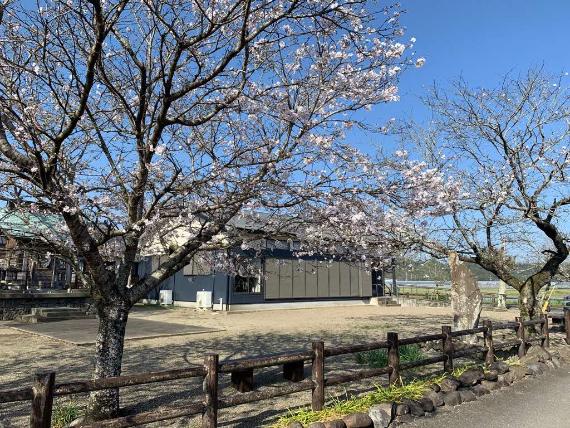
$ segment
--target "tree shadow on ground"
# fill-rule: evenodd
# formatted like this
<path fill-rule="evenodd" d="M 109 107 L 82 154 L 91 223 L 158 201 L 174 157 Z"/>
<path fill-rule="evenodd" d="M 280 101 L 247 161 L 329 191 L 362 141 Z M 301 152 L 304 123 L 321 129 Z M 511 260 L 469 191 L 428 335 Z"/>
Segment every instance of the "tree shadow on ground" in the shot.
<path fill-rule="evenodd" d="M 442 324 L 451 324 L 451 316 L 436 316 L 376 315 L 352 319 L 349 329 L 315 330 L 309 324 L 306 329 L 289 332 L 274 332 L 249 331 L 231 336 L 224 332 L 218 332 L 159 339 L 152 339 L 127 343 L 124 355 L 123 374 L 128 374 L 160 370 L 177 369 L 202 364 L 204 353 L 219 353 L 222 360 L 306 349 L 310 349 L 312 340 L 323 339 L 326 346 L 384 340 L 388 330 L 398 331 L 401 338 L 440 332 Z M 0 344 L 2 349 L 23 340 L 29 341 L 30 351 L 12 355 L 2 359 L 1 374 L 2 381 L 0 389 L 13 389 L 31 385 L 31 373 L 40 370 L 55 370 L 59 382 L 89 379 L 93 363 L 93 347 L 79 347 L 19 332 L 14 333 L 2 330 L 5 334 L 0 334 Z M 149 411 L 162 407 L 178 407 L 187 405 L 191 401 L 202 401 L 202 384 L 200 379 L 183 379 L 175 381 L 124 388 L 122 392 L 121 404 L 128 413 Z M 287 410 L 310 403 L 310 391 L 220 410 L 220 425 L 225 426 L 236 426 L 240 427 L 265 425 Z M 385 382 L 385 378 L 378 378 L 327 389 L 327 394 L 357 394 Z M 255 370 L 255 382 L 258 388 L 265 388 L 283 382 L 281 368 L 274 367 Z M 359 369 L 353 354 L 326 359 L 326 372 L 344 372 Z M 0 419 L 4 421 L 15 416 L 27 418 L 29 414 L 30 404 L 26 403 L 0 405 Z M 220 377 L 220 387 L 223 394 L 238 394 L 231 388 L 229 376 L 223 373 Z M 51 357 L 38 357 L 37 348 L 49 349 Z M 560 341 L 554 334 L 550 342 L 555 344 Z M 85 395 L 77 398 L 79 403 L 84 403 Z M 305 366 L 305 375 L 309 376 L 310 367 Z"/>

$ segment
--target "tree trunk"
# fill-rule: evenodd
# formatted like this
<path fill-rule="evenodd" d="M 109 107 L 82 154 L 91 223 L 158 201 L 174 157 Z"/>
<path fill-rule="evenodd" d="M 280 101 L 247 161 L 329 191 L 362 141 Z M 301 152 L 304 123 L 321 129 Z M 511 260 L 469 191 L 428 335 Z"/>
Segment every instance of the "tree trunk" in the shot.
<path fill-rule="evenodd" d="M 537 288 L 533 287 L 532 283 L 527 281 L 523 285 L 519 291 L 519 303 L 520 315 L 523 320 L 528 320 L 535 319 L 539 317 L 541 313 L 540 305 L 537 296 Z"/>
<path fill-rule="evenodd" d="M 99 310 L 99 327 L 96 342 L 96 356 L 93 377 L 95 379 L 120 376 L 121 370 L 125 332 L 130 307 L 120 300 L 103 306 Z M 117 416 L 119 409 L 119 389 L 110 389 L 106 390 L 96 391 L 91 393 L 86 417 L 90 420 L 99 420 Z"/>

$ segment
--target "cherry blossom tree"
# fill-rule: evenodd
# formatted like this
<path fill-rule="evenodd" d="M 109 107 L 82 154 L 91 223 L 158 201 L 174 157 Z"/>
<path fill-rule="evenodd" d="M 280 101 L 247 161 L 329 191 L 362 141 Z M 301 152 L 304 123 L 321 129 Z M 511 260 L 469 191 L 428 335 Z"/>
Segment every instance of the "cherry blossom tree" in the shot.
<path fill-rule="evenodd" d="M 307 203 L 300 205 L 303 212 L 300 223 L 302 252 L 306 254 L 336 255 L 365 265 L 369 269 L 378 269 L 398 254 L 416 249 L 420 230 L 431 219 L 438 219 L 449 214 L 461 189 L 461 182 L 432 167 L 425 161 L 414 159 L 404 150 L 386 154 L 379 150 L 373 155 L 360 155 L 354 158 L 355 171 L 350 175 L 351 182 L 324 195 L 320 195 L 317 207 Z"/>
<path fill-rule="evenodd" d="M 452 176 L 461 182 L 462 189 L 457 192 L 450 214 L 415 228 L 417 248 L 439 257 L 444 256 L 450 251 L 456 251 L 463 261 L 475 263 L 492 273 L 519 292 L 521 316 L 528 319 L 540 315 L 540 310 L 537 295 L 559 272 L 569 253 L 567 222 L 570 199 L 570 189 L 567 179 L 570 163 L 570 96 L 565 76 L 554 78 L 539 70 L 532 70 L 520 78 L 507 77 L 496 89 L 472 88 L 462 81 L 456 84 L 454 93 L 446 94 L 436 89 L 426 103 L 433 111 L 431 126 L 421 129 L 415 128 L 406 136 L 420 145 L 430 165 L 448 177 Z M 537 267 L 521 276 L 514 273 L 515 258 L 531 263 Z"/>
<path fill-rule="evenodd" d="M 26 202 L 26 208 L 62 216 L 61 229 L 40 232 L 54 249 L 85 268 L 77 271 L 83 284 L 91 290 L 99 318 L 94 379 L 120 375 L 126 322 L 132 306 L 202 250 L 228 246 L 228 222 L 245 210 L 285 214 L 304 202 L 320 200 L 354 172 L 358 154 L 342 142 L 347 129 L 361 124 L 353 112 L 398 99 L 397 78 L 411 61 L 406 53 L 411 43 L 404 40 L 397 7 L 358 0 L 255 0 L 237 1 L 139 0 L 39 0 L 34 10 L 27 3 L 5 0 L 0 5 L 0 150 L 1 198 Z M 136 262 L 142 246 L 168 222 L 186 224 L 191 236 L 174 248 L 155 271 L 141 279 L 136 274 Z M 118 391 L 93 392 L 88 412 L 95 418 L 108 417 L 118 411 Z M 425 60 L 421 57 L 414 65 L 421 66 Z"/>

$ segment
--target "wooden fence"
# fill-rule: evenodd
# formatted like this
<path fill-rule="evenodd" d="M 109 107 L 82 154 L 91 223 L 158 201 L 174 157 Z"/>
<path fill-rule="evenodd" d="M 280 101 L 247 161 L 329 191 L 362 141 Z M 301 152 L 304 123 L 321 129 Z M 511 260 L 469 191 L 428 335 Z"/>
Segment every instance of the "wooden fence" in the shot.
<path fill-rule="evenodd" d="M 399 296 L 409 298 L 414 298 L 422 300 L 426 300 L 436 302 L 450 303 L 451 299 L 451 289 L 446 287 L 409 285 L 401 285 L 398 287 L 399 291 Z M 496 292 L 487 291 L 485 288 L 481 288 L 482 300 L 482 304 L 489 305 L 496 307 L 498 302 L 498 293 Z M 559 297 L 553 296 L 549 298 L 550 307 L 559 309 L 563 307 L 566 301 L 565 297 Z M 510 293 L 505 295 L 505 301 L 508 306 L 518 306 L 519 302 L 518 294 L 512 294 Z"/>
<path fill-rule="evenodd" d="M 495 350 L 517 346 L 519 356 L 524 356 L 529 343 L 537 342 L 543 347 L 549 347 L 549 329 L 547 316 L 539 319 L 522 322 L 519 317 L 514 322 L 500 323 L 484 322 L 482 326 L 468 330 L 452 331 L 450 326 L 442 326 L 440 333 L 400 339 L 397 332 L 388 332 L 386 340 L 345 346 L 325 346 L 323 341 L 313 341 L 311 350 L 305 350 L 248 358 L 220 361 L 218 354 L 206 354 L 202 366 L 173 370 L 144 373 L 94 380 L 55 384 L 55 372 L 37 373 L 32 387 L 0 391 L 0 403 L 31 401 L 30 428 L 50 428 L 51 416 L 54 397 L 182 379 L 202 378 L 204 391 L 200 401 L 186 403 L 183 407 L 145 412 L 90 424 L 83 428 L 125 427 L 202 414 L 202 428 L 217 427 L 218 410 L 243 404 L 304 391 L 312 391 L 311 408 L 318 411 L 324 407 L 326 387 L 387 374 L 390 384 L 396 383 L 404 370 L 443 362 L 444 371 L 452 372 L 455 359 L 482 353 L 487 364 L 495 359 Z M 330 357 L 373 350 L 387 349 L 388 366 L 380 368 L 364 368 L 353 372 L 326 376 L 325 360 Z M 416 361 L 400 362 L 399 346 L 430 342 L 441 341 L 442 354 Z M 254 370 L 272 366 L 282 366 L 284 378 L 290 382 L 272 389 L 255 391 L 253 387 Z M 456 351 L 453 339 L 458 337 L 483 333 L 484 345 Z M 241 394 L 219 396 L 219 376 L 223 373 L 230 374 L 232 384 Z M 499 330 L 515 330 L 517 335 L 516 339 L 495 343 L 493 339 L 493 332 Z M 525 336 L 525 327 L 537 324 L 539 333 L 531 338 Z M 304 379 L 304 363 L 311 363 L 311 378 Z M 570 325 L 566 322 L 567 336 L 570 341 Z"/>

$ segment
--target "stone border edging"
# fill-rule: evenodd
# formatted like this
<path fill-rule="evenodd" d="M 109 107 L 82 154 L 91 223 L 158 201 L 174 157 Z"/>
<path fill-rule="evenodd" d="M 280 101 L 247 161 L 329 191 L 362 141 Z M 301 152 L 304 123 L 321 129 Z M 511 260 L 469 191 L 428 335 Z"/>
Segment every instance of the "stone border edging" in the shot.
<path fill-rule="evenodd" d="M 381 403 L 372 406 L 367 413 L 363 412 L 354 413 L 337 420 L 310 423 L 306 428 L 385 428 L 397 426 L 413 421 L 417 417 L 433 414 L 439 406 L 456 406 L 466 402 L 473 401 L 478 397 L 508 386 L 529 376 L 534 376 L 542 374 L 547 370 L 561 367 L 563 360 L 558 351 L 554 350 L 549 351 L 536 346 L 528 348 L 527 354 L 519 359 L 520 364 L 511 366 L 503 361 L 496 361 L 487 367 L 486 371 L 477 367 L 468 369 L 456 378 L 451 376 L 446 378 L 438 384 L 433 384 L 420 400 L 405 399 L 400 403 Z M 287 428 L 304 428 L 300 422 L 291 422 Z"/>

